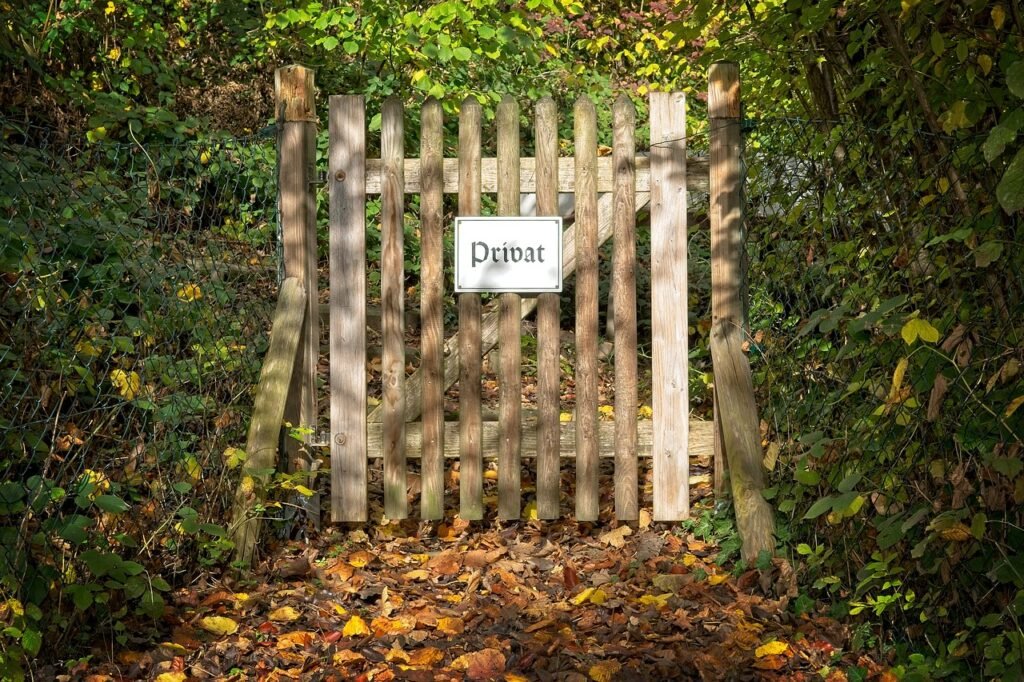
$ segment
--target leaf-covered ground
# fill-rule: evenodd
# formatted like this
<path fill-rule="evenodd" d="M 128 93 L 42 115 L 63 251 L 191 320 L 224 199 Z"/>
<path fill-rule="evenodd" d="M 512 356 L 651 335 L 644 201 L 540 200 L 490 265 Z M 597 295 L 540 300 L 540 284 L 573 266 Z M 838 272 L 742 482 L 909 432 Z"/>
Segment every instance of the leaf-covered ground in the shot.
<path fill-rule="evenodd" d="M 515 523 L 449 521 L 435 524 L 406 521 L 331 528 L 306 541 L 280 543 L 249 579 L 224 577 L 175 592 L 161 623 L 141 622 L 126 645 L 100 649 L 64 679 L 110 680 L 155 679 L 164 682 L 191 679 L 325 680 L 471 680 L 796 679 L 885 679 L 889 675 L 871 660 L 849 654 L 850 634 L 843 625 L 825 617 L 793 614 L 797 580 L 790 565 L 778 559 L 767 569 L 742 571 L 715 563 L 718 548 L 692 535 L 679 524 L 653 524 L 645 511 L 637 524 L 621 525 L 527 520 Z"/>

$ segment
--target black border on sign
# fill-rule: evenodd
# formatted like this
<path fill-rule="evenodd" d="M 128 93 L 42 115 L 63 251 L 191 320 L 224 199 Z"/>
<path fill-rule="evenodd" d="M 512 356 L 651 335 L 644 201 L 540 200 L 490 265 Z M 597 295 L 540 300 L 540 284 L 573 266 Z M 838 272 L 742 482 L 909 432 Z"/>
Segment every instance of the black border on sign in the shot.
<path fill-rule="evenodd" d="M 455 218 L 454 225 L 454 293 L 511 293 L 524 294 L 561 293 L 563 289 L 563 220 L 561 216 L 531 216 L 525 217 L 503 216 L 460 216 Z M 462 220 L 471 221 L 480 221 L 497 223 L 510 222 L 556 222 L 558 231 L 557 248 L 558 280 L 557 287 L 547 288 L 464 288 L 459 286 L 459 263 L 458 252 L 460 225 Z"/>

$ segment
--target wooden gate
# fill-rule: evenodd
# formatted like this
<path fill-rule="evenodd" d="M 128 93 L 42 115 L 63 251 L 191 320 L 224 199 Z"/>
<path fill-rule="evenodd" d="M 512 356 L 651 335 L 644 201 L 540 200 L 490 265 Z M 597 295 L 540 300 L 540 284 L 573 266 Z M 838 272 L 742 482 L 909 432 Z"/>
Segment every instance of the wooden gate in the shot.
<path fill-rule="evenodd" d="M 363 96 L 329 97 L 329 298 L 330 478 L 333 522 L 368 520 L 368 457 L 383 457 L 385 516 L 407 517 L 407 459 L 421 459 L 421 516 L 431 520 L 444 516 L 445 458 L 459 458 L 460 517 L 483 518 L 484 459 L 497 458 L 498 518 L 515 519 L 521 516 L 520 474 L 523 457 L 535 463 L 537 512 L 540 519 L 558 518 L 561 458 L 576 460 L 575 517 L 581 521 L 597 521 L 599 457 L 614 457 L 615 516 L 622 521 L 639 518 L 638 456 L 653 457 L 654 520 L 685 520 L 689 511 L 689 457 L 715 454 L 717 488 L 722 458 L 712 422 L 689 421 L 687 318 L 687 191 L 710 192 L 713 271 L 725 275 L 714 287 L 714 300 L 738 300 L 738 144 L 720 146 L 711 170 L 707 158 L 687 158 L 685 95 L 659 92 L 650 95 L 650 155 L 636 155 L 634 107 L 625 95 L 613 105 L 613 148 L 610 156 L 599 155 L 595 105 L 583 97 L 573 107 L 574 157 L 560 157 L 555 103 L 542 99 L 534 109 L 535 157 L 520 157 L 519 105 L 509 96 L 499 103 L 495 127 L 496 158 L 482 158 L 483 112 L 475 99 L 467 98 L 459 112 L 457 156 L 445 159 L 441 105 L 429 98 L 419 111 L 420 145 L 417 157 L 404 150 L 404 108 L 398 98 L 385 101 L 380 117 L 380 159 L 367 158 L 367 118 Z M 575 221 L 563 234 L 563 273 L 575 276 L 576 407 L 573 421 L 560 422 L 559 294 L 504 295 L 485 309 L 478 294 L 458 295 L 458 330 L 446 338 L 442 321 L 444 193 L 457 193 L 459 216 L 480 215 L 482 193 L 496 194 L 497 215 L 518 216 L 521 193 L 536 193 L 536 215 L 558 215 L 558 193 L 574 193 Z M 366 342 L 367 315 L 366 196 L 380 194 L 382 401 L 367 411 Z M 615 422 L 598 419 L 598 247 L 608 239 L 613 240 Z M 404 233 L 407 196 L 419 193 L 421 362 L 413 374 L 406 376 L 404 312 L 406 289 Z M 650 267 L 652 284 L 653 420 L 637 420 L 636 270 Z M 303 123 L 304 136 L 313 135 L 312 71 L 289 66 L 278 73 L 281 125 Z M 282 222 L 290 205 L 306 241 L 292 239 L 307 253 L 310 241 L 310 202 L 285 197 L 286 167 L 296 169 L 295 192 L 313 181 L 309 139 L 290 145 L 300 157 L 289 161 L 282 145 Z M 537 417 L 524 420 L 521 409 L 521 320 L 537 309 Z M 314 382 L 317 330 L 306 329 L 293 385 L 304 415 L 315 414 Z M 710 101 L 719 103 L 723 125 L 711 121 L 712 146 L 721 129 L 738 125 L 738 78 L 733 64 L 711 84 Z M 481 405 L 481 358 L 496 344 L 498 351 L 498 421 L 483 421 Z M 651 263 L 636 263 L 636 212 L 649 206 L 651 220 Z M 314 311 L 317 298 L 309 257 L 299 259 L 292 273 L 304 282 Z M 459 422 L 444 422 L 443 395 L 457 380 L 459 387 Z M 309 313 L 305 324 L 315 327 L 320 316 Z M 289 118 L 289 112 L 302 109 L 304 118 Z"/>

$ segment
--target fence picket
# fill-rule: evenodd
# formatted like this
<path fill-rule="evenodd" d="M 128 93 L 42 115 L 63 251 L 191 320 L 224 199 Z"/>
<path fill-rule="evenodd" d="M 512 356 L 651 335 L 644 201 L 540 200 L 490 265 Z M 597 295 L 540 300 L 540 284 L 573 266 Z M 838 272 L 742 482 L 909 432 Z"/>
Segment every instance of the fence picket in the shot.
<path fill-rule="evenodd" d="M 521 297 L 514 293 L 500 294 L 499 340 L 499 423 L 501 431 L 498 471 L 498 517 L 503 520 L 518 519 L 520 515 L 520 464 L 522 384 L 521 377 L 521 321 L 519 316 Z M 498 177 L 497 209 L 500 216 L 519 216 L 520 184 L 519 106 L 511 95 L 506 95 L 499 104 L 497 112 L 497 143 Z"/>
<path fill-rule="evenodd" d="M 423 442 L 421 516 L 425 519 L 442 519 L 444 512 L 444 419 L 442 378 L 443 374 L 443 250 L 442 246 L 443 190 L 442 168 L 443 152 L 442 111 L 440 103 L 431 97 L 423 106 L 421 113 L 421 162 L 422 166 L 421 215 L 421 311 L 422 337 L 421 366 L 423 374 L 422 393 Z"/>
<path fill-rule="evenodd" d="M 575 377 L 576 399 L 576 516 L 578 521 L 596 521 L 599 513 L 597 426 L 598 397 L 597 392 L 598 284 L 597 226 L 598 222 L 596 173 L 597 159 L 596 108 L 589 98 L 581 96 L 574 106 L 574 123 L 576 170 L 575 218 L 577 267 L 576 272 L 576 358 Z"/>
<path fill-rule="evenodd" d="M 637 332 L 636 285 L 635 110 L 630 99 L 623 93 L 613 106 L 613 164 L 615 171 L 615 182 L 613 212 L 614 231 L 612 296 L 614 325 L 615 361 L 615 514 L 618 520 L 634 520 L 638 518 L 637 428 Z"/>
<path fill-rule="evenodd" d="M 329 193 L 329 262 L 330 306 L 329 324 L 331 455 L 331 509 L 333 522 L 358 522 L 367 520 L 366 397 L 366 363 L 365 124 L 365 104 L 362 96 L 331 96 L 329 102 Z"/>
<path fill-rule="evenodd" d="M 655 424 L 653 455 L 654 485 L 654 520 L 673 521 L 686 519 L 689 514 L 688 460 L 687 455 L 689 409 L 688 403 L 687 272 L 686 232 L 687 228 L 685 94 L 657 92 L 650 96 L 651 174 L 651 242 L 653 382 L 653 405 Z"/>
<path fill-rule="evenodd" d="M 405 442 L 405 411 L 404 274 L 404 177 L 404 143 L 403 110 L 401 100 L 393 97 L 385 101 L 382 111 L 381 130 L 381 153 L 384 166 L 381 206 L 381 228 L 382 370 L 382 389 L 384 448 L 384 481 L 385 515 L 390 519 L 401 519 L 407 517 Z"/>
<path fill-rule="evenodd" d="M 560 481 L 559 423 L 560 405 L 560 294 L 546 293 L 538 296 L 537 309 L 537 405 L 538 409 L 537 498 L 537 511 L 539 519 L 555 519 L 559 517 Z M 558 216 L 558 144 L 557 111 L 554 100 L 549 97 L 537 102 L 535 117 L 535 141 L 537 170 L 536 187 L 538 216 Z"/>
<path fill-rule="evenodd" d="M 481 386 L 481 300 L 479 294 L 465 293 L 459 295 L 459 360 L 460 364 L 459 385 L 460 447 L 460 517 L 469 520 L 483 519 L 483 500 Z M 467 97 L 462 104 L 459 123 L 459 192 L 458 207 L 460 216 L 479 216 L 481 203 L 481 129 L 482 109 L 474 97 Z"/>

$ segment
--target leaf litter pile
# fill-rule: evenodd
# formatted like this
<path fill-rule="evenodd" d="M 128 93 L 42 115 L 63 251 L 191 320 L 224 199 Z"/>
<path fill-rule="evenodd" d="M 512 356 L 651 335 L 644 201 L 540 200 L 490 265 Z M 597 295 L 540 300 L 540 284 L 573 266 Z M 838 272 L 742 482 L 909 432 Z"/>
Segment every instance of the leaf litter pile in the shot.
<path fill-rule="evenodd" d="M 146 678 L 163 682 L 210 679 L 249 680 L 546 680 L 583 681 L 687 679 L 728 680 L 894 679 L 871 659 L 849 653 L 850 634 L 845 626 L 825 616 L 795 615 L 790 603 L 798 593 L 791 565 L 778 558 L 762 570 L 741 571 L 716 563 L 718 548 L 688 533 L 681 524 L 652 523 L 647 511 L 633 524 L 580 524 L 573 521 L 540 522 L 531 503 L 520 522 L 466 522 L 451 510 L 448 522 L 395 521 L 330 527 L 306 541 L 279 542 L 252 575 L 242 579 L 227 574 L 175 593 L 161 622 L 141 621 L 127 646 L 97 652 L 62 679 L 102 681 Z M 709 501 L 706 477 L 701 477 L 694 495 Z M 612 499 L 603 499 L 602 518 L 612 518 Z M 382 501 L 371 495 L 371 509 L 379 520 Z M 571 496 L 564 497 L 562 509 L 571 508 Z"/>

